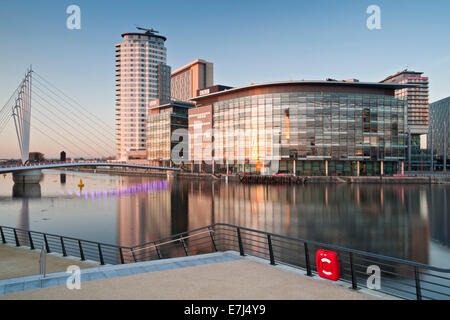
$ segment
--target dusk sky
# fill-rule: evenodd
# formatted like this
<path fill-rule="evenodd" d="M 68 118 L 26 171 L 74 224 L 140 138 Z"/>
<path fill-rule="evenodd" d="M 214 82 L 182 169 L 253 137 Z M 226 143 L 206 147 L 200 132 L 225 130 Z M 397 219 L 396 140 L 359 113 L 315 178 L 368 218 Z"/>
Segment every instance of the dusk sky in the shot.
<path fill-rule="evenodd" d="M 114 128 L 115 106 L 115 44 L 121 42 L 121 33 L 136 31 L 135 25 L 154 28 L 167 38 L 166 45 L 169 64 L 173 70 L 197 58 L 214 62 L 214 83 L 223 85 L 240 86 L 253 83 L 289 80 L 321 80 L 329 77 L 339 79 L 357 78 L 361 81 L 378 81 L 407 67 L 412 70 L 421 71 L 430 79 L 430 103 L 450 95 L 450 16 L 450 2 L 446 0 L 421 1 L 405 0 L 387 1 L 367 0 L 263 1 L 185 1 L 98 1 L 2 1 L 0 14 L 0 109 L 8 99 L 23 77 L 30 63 L 36 71 Z M 0 134 L 0 158 L 19 157 L 19 152 L 13 127 L 11 121 L 8 128 Z M 53 145 L 45 138 L 32 130 L 31 151 L 41 151 L 53 157 L 60 148 Z M 66 7 L 76 3 L 81 9 L 81 30 L 69 30 L 66 26 Z M 378 5 L 381 9 L 381 30 L 369 30 L 365 24 L 369 15 L 365 12 L 369 5 Z"/>

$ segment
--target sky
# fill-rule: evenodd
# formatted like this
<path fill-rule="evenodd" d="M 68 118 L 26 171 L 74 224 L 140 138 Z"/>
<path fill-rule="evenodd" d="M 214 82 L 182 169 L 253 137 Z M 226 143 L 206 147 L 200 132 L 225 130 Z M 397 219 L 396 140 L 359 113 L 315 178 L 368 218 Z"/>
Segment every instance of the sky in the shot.
<path fill-rule="evenodd" d="M 32 64 L 33 69 L 113 128 L 115 115 L 115 44 L 120 43 L 122 33 L 136 31 L 135 25 L 154 28 L 167 38 L 166 44 L 169 64 L 174 70 L 197 58 L 214 62 L 214 84 L 239 86 L 255 83 L 288 80 L 322 80 L 326 78 L 345 79 L 356 78 L 362 81 L 378 81 L 405 68 L 423 72 L 430 80 L 430 102 L 450 96 L 450 40 L 450 0 L 421 1 L 411 0 L 364 0 L 266 1 L 262 0 L 194 1 L 165 0 L 91 1 L 42 0 L 38 1 L 2 0 L 0 11 L 0 109 L 8 99 L 23 77 L 28 66 Z M 4 132 L 0 133 L 0 158 L 19 157 L 19 151 L 12 121 Z M 38 132 L 32 130 L 31 151 L 40 151 L 48 155 L 55 155 L 59 148 Z M 66 8 L 73 3 L 81 8 L 81 30 L 68 30 Z M 381 29 L 369 30 L 365 24 L 370 15 L 366 11 L 370 5 L 378 5 L 381 11 Z"/>

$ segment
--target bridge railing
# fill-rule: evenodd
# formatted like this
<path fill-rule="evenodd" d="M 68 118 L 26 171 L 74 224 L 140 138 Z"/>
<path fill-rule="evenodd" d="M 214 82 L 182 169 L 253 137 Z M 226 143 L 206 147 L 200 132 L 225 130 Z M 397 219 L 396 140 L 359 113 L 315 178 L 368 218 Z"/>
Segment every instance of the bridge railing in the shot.
<path fill-rule="evenodd" d="M 46 246 L 48 252 L 58 252 L 63 254 L 96 261 L 102 264 L 119 264 L 137 262 L 214 252 L 231 250 L 239 252 L 241 256 L 248 255 L 266 259 L 271 265 L 280 264 L 292 266 L 304 270 L 307 276 L 317 275 L 316 254 L 319 249 L 337 252 L 339 262 L 339 280 L 349 284 L 349 287 L 356 290 L 362 288 L 373 289 L 406 299 L 450 299 L 450 269 L 439 268 L 416 262 L 308 240 L 261 231 L 224 223 L 218 223 L 169 236 L 161 239 L 130 247 L 102 243 L 8 227 L 0 227 L 2 243 L 14 243 L 18 246 L 23 245 L 35 248 Z"/>

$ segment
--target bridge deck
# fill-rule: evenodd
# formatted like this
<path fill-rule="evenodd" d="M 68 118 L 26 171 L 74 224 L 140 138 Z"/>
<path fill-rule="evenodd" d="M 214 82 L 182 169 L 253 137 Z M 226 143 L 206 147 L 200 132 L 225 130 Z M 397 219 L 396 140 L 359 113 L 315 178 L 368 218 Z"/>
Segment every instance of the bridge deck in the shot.
<path fill-rule="evenodd" d="M 180 171 L 180 169 L 178 168 L 151 166 L 134 164 L 120 163 L 98 162 L 82 162 L 78 163 L 61 163 L 45 164 L 41 164 L 22 166 L 0 167 L 0 174 L 7 173 L 21 172 L 34 170 L 53 169 L 59 168 L 82 167 L 121 167 L 132 168 L 153 170 L 170 171 Z"/>

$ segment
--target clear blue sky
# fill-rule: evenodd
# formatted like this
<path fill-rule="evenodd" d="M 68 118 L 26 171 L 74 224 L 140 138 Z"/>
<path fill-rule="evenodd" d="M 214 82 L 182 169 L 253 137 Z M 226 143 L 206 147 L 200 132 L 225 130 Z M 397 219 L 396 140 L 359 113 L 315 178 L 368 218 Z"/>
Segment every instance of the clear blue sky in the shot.
<path fill-rule="evenodd" d="M 236 86 L 252 83 L 296 79 L 318 80 L 330 77 L 340 79 L 357 78 L 363 81 L 377 81 L 408 66 L 412 70 L 423 71 L 430 79 L 430 102 L 450 96 L 450 0 L 421 1 L 411 0 L 382 1 L 376 0 L 255 1 L 251 0 L 205 1 L 161 1 L 157 0 L 95 1 L 41 1 L 2 0 L 0 15 L 0 107 L 4 104 L 21 79 L 28 65 L 33 64 L 34 69 L 112 125 L 114 124 L 115 72 L 115 44 L 121 41 L 121 33 L 135 31 L 135 25 L 152 27 L 168 38 L 167 42 L 168 64 L 175 69 L 197 58 L 205 59 L 214 63 L 215 83 Z M 81 7 L 81 30 L 67 30 L 66 25 L 66 9 L 71 3 Z M 370 30 L 366 28 L 367 6 L 377 4 L 381 9 L 381 30 Z M 0 137 L 0 158 L 18 154 L 18 147 L 5 137 L 13 137 L 11 129 Z"/>

